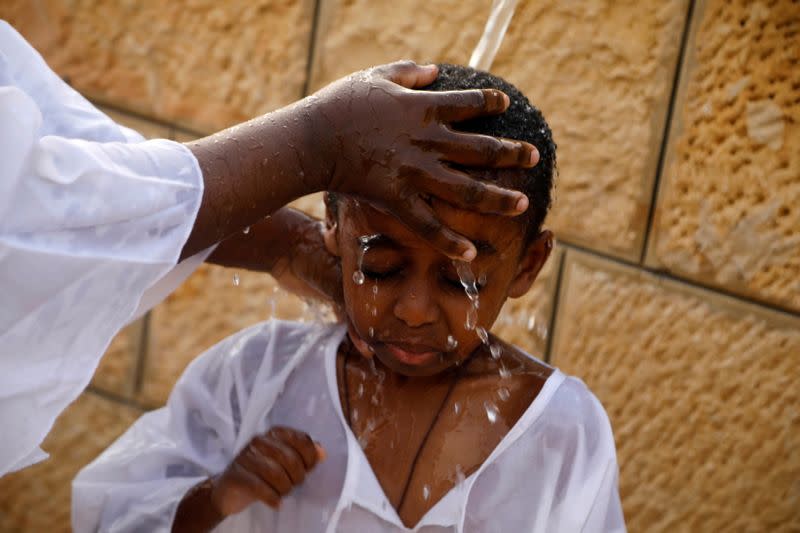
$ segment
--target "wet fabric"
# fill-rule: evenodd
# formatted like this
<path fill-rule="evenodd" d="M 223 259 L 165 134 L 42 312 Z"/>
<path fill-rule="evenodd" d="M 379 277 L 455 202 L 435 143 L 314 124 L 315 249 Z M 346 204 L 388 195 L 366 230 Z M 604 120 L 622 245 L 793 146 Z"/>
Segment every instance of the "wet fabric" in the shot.
<path fill-rule="evenodd" d="M 336 353 L 345 333 L 345 326 L 271 321 L 254 326 L 224 340 L 193 362 L 178 382 L 164 408 L 144 415 L 117 441 L 77 476 L 73 483 L 73 526 L 75 531 L 169 532 L 178 504 L 191 487 L 224 470 L 251 438 L 275 425 L 286 425 L 308 433 L 325 447 L 328 456 L 283 501 L 278 512 L 258 502 L 221 523 L 215 532 L 381 532 L 418 531 L 428 533 L 451 532 L 617 532 L 625 529 L 617 488 L 618 470 L 611 427 L 602 406 L 581 381 L 554 370 L 538 396 L 481 467 L 453 489 L 432 507 L 413 530 L 406 529 L 384 494 L 360 446 L 345 421 L 341 408 L 336 375 Z"/>
<path fill-rule="evenodd" d="M 182 144 L 166 140 L 145 141 L 138 133 L 115 124 L 52 72 L 38 53 L 8 24 L 0 20 L 0 295 L 0 476 L 46 458 L 39 446 L 56 418 L 86 387 L 111 339 L 132 317 L 147 290 L 162 296 L 169 290 L 156 285 L 174 267 L 193 225 L 203 195 L 202 175 L 195 157 Z M 182 266 L 184 275 L 205 258 L 203 253 Z M 166 280 L 172 287 L 181 281 L 177 275 Z M 151 306 L 158 298 L 151 297 L 146 300 Z"/>

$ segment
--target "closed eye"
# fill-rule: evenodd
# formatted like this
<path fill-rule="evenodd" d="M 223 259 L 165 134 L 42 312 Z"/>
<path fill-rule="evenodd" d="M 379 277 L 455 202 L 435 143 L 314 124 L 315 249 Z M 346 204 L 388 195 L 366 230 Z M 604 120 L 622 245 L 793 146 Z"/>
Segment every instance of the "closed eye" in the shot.
<path fill-rule="evenodd" d="M 384 280 L 389 279 L 394 276 L 400 273 L 403 268 L 396 268 L 383 271 L 372 270 L 364 268 L 361 269 L 365 277 L 374 280 Z"/>

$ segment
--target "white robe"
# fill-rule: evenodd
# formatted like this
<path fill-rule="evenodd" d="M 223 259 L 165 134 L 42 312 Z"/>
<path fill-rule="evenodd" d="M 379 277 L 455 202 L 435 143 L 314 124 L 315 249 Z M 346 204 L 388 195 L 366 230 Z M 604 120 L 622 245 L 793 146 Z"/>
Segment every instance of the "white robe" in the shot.
<path fill-rule="evenodd" d="M 202 199 L 203 179 L 196 159 L 182 144 L 166 140 L 145 141 L 140 135 L 113 122 L 54 74 L 37 52 L 5 21 L 0 20 L 0 476 L 46 458 L 39 446 L 58 415 L 85 389 L 112 337 L 132 319 L 147 289 L 154 290 L 144 304 L 153 305 L 181 280 L 168 278 L 166 287 L 154 285 L 174 267 L 195 220 Z M 208 254 L 200 254 L 182 265 L 182 274 L 187 274 Z"/>
<path fill-rule="evenodd" d="M 144 415 L 118 440 L 77 476 L 73 483 L 73 527 L 76 532 L 169 532 L 180 500 L 189 488 L 224 469 L 253 436 L 277 424 L 305 431 L 324 446 L 328 456 L 283 501 L 278 512 L 258 502 L 222 522 L 215 531 L 287 533 L 356 532 L 385 533 L 407 531 L 389 503 L 341 410 L 336 375 L 336 351 L 345 333 L 345 326 L 269 321 L 230 336 L 194 361 L 177 383 L 165 408 Z M 617 486 L 618 469 L 612 432 L 605 410 L 581 381 L 554 370 L 535 400 L 479 469 L 461 482 L 430 509 L 413 530 L 427 533 L 454 532 L 617 532 L 625 530 Z"/>

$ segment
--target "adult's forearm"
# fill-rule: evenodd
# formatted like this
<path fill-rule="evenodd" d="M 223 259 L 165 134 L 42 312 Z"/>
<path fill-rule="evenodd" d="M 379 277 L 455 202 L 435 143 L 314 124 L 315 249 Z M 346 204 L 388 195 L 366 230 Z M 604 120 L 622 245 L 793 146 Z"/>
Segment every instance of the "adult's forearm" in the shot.
<path fill-rule="evenodd" d="M 312 153 L 310 148 L 315 145 L 314 132 L 304 99 L 296 103 L 276 111 L 187 144 L 197 159 L 203 174 L 204 188 L 202 203 L 192 231 L 182 251 L 181 258 L 187 257 L 214 244 L 273 213 L 288 203 L 302 196 L 325 189 L 329 171 L 319 153 Z"/>

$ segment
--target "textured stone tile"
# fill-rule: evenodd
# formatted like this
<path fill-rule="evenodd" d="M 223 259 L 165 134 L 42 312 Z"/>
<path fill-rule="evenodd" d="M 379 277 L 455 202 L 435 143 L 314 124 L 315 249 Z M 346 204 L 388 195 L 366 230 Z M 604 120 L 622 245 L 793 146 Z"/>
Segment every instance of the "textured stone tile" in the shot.
<path fill-rule="evenodd" d="M 798 504 L 800 500 L 800 387 L 796 386 L 800 368 L 800 319 L 693 288 L 568 250 L 555 329 L 552 361 L 566 372 L 581 377 L 605 405 L 613 425 L 621 468 L 621 494 L 629 531 L 797 531 L 800 527 Z"/>
<path fill-rule="evenodd" d="M 0 17 L 6 18 L 39 49 L 56 72 L 68 78 L 79 91 L 94 98 L 150 115 L 191 125 L 201 131 L 214 130 L 284 105 L 301 97 L 305 76 L 313 8 L 313 0 L 234 0 L 226 2 L 199 0 L 189 2 L 120 2 L 109 0 L 38 0 L 32 6 L 30 0 L 5 0 L 0 7 Z"/>
<path fill-rule="evenodd" d="M 134 115 L 100 106 L 101 110 L 112 119 L 119 124 L 134 130 L 147 139 L 162 138 L 170 138 L 171 130 L 168 126 L 165 126 Z"/>
<path fill-rule="evenodd" d="M 138 358 L 142 324 L 141 320 L 128 326 L 117 334 L 104 354 L 92 379 L 91 385 L 116 395 L 130 398 L 134 392 L 135 382 L 135 375 Z"/>
<path fill-rule="evenodd" d="M 678 96 L 647 263 L 695 280 L 800 311 L 800 109 L 800 7 L 790 0 L 765 2 L 708 0 L 697 3 Z"/>
<path fill-rule="evenodd" d="M 558 146 L 559 173 L 556 204 L 550 221 L 560 238 L 630 258 L 639 259 L 666 114 L 688 2 L 681 0 L 661 3 L 608 1 L 582 2 L 520 2 L 492 70 L 518 86 L 543 111 L 553 129 Z M 489 13 L 490 2 L 403 0 L 386 2 L 326 0 L 323 5 L 312 74 L 312 87 L 317 87 L 357 69 L 402 58 L 467 63 Z"/>
<path fill-rule="evenodd" d="M 493 333 L 504 340 L 513 344 L 541 359 L 545 359 L 548 336 L 550 332 L 550 325 L 559 269 L 563 254 L 563 249 L 557 246 L 529 292 L 520 298 L 507 300 L 492 329 Z"/>
<path fill-rule="evenodd" d="M 137 410 L 113 402 L 91 393 L 84 393 L 59 417 L 52 431 L 43 444 L 43 449 L 52 455 L 48 460 L 16 473 L 0 478 L 0 532 L 70 532 L 71 481 L 80 469 L 95 458 L 133 423 L 141 413 Z"/>

